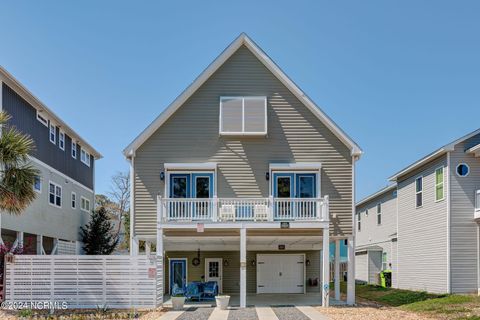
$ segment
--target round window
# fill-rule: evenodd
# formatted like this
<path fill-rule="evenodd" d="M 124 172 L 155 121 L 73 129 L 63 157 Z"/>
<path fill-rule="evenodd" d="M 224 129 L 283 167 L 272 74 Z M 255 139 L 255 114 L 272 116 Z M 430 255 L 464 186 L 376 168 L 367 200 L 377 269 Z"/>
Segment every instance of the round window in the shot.
<path fill-rule="evenodd" d="M 458 165 L 456 170 L 457 174 L 458 175 L 462 177 L 467 176 L 469 173 L 469 166 L 467 164 L 463 163 L 462 163 Z"/>

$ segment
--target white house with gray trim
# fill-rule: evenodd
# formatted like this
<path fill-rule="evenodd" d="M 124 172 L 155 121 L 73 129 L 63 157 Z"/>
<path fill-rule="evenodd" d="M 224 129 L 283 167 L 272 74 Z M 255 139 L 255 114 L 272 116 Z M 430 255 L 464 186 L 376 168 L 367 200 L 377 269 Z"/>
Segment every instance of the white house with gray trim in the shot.
<path fill-rule="evenodd" d="M 353 228 L 355 164 L 363 151 L 320 108 L 313 103 L 247 35 L 241 33 L 207 68 L 203 73 L 123 151 L 131 166 L 131 254 L 139 254 L 139 241 L 145 241 L 148 254 L 152 243 L 156 244 L 156 255 L 164 271 L 156 274 L 166 296 L 192 282 L 215 282 L 219 292 L 239 294 L 241 307 L 245 307 L 251 295 L 271 293 L 318 295 L 318 304 L 329 305 L 329 243 L 348 240 L 349 262 L 347 303 L 354 303 L 354 232 Z M 335 251 L 335 298 L 340 299 L 340 250 Z"/>
<path fill-rule="evenodd" d="M 36 199 L 21 215 L 11 215 L 4 212 L 0 212 L 0 243 L 5 243 L 11 246 L 22 245 L 25 253 L 34 254 L 74 254 L 80 252 L 81 248 L 80 239 L 80 227 L 88 221 L 90 212 L 94 205 L 94 183 L 95 161 L 101 158 L 100 154 L 86 141 L 38 99 L 31 92 L 9 73 L 4 68 L 0 67 L 0 109 L 8 113 L 11 117 L 7 125 L 16 127 L 20 131 L 28 135 L 34 140 L 35 148 L 30 157 L 31 163 L 41 172 L 35 181 L 34 189 L 37 193 Z"/>
<path fill-rule="evenodd" d="M 437 150 L 395 174 L 389 179 L 393 184 L 357 203 L 355 220 L 357 237 L 356 258 L 356 279 L 374 284 L 378 283 L 377 275 L 380 270 L 388 268 L 393 271 L 392 286 L 403 289 L 422 290 L 438 293 L 480 293 L 480 130 L 477 130 Z"/>

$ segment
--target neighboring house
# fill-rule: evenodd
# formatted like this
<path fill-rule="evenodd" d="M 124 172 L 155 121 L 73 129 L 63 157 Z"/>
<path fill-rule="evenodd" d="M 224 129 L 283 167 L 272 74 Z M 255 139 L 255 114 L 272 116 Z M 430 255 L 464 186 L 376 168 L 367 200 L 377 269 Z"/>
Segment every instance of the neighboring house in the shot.
<path fill-rule="evenodd" d="M 150 243 L 156 243 L 157 253 L 165 268 L 159 279 L 167 296 L 176 287 L 182 287 L 193 281 L 216 281 L 220 292 L 240 294 L 240 305 L 245 307 L 247 294 L 264 293 L 323 293 L 322 301 L 328 305 L 329 274 L 329 242 L 349 240 L 350 252 L 348 302 L 354 302 L 353 258 L 354 167 L 362 152 L 359 147 L 297 87 L 250 38 L 242 34 L 157 118 L 123 151 L 131 164 L 132 197 L 131 210 L 131 254 L 138 254 L 138 241 L 147 241 L 147 252 Z"/>
<path fill-rule="evenodd" d="M 30 158 L 31 164 L 40 171 L 34 186 L 37 196 L 33 203 L 21 215 L 11 215 L 1 211 L 0 218 L 1 235 L 0 243 L 9 243 L 13 245 L 22 244 L 27 253 L 36 254 L 74 254 L 80 251 L 81 247 L 79 243 L 79 228 L 88 221 L 90 211 L 94 204 L 94 174 L 95 160 L 101 158 L 100 154 L 75 132 L 63 121 L 41 102 L 10 74 L 0 66 L 0 109 L 6 112 L 12 117 L 8 124 L 27 134 L 34 140 L 35 148 Z"/>
<path fill-rule="evenodd" d="M 389 178 L 394 184 L 376 193 L 359 202 L 356 206 L 356 279 L 377 284 L 379 271 L 387 268 L 393 271 L 393 286 L 402 289 L 422 290 L 438 293 L 480 293 L 480 129 L 438 149 Z"/>

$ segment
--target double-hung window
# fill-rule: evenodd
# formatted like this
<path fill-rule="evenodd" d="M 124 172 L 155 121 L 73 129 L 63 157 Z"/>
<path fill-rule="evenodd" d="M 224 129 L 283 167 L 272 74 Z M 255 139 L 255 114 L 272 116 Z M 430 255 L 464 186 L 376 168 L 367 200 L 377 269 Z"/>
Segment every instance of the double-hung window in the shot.
<path fill-rule="evenodd" d="M 62 187 L 52 182 L 49 182 L 49 203 L 54 206 L 59 207 L 61 207 L 62 203 Z"/>
<path fill-rule="evenodd" d="M 34 179 L 34 190 L 39 193 L 41 192 L 41 177 L 39 176 L 35 176 Z"/>
<path fill-rule="evenodd" d="M 377 225 L 381 225 L 382 221 L 382 207 L 380 202 L 378 205 L 377 203 Z"/>
<path fill-rule="evenodd" d="M 81 197 L 81 210 L 86 212 L 90 212 L 90 200 L 87 199 L 83 197 Z"/>
<path fill-rule="evenodd" d="M 415 183 L 416 199 L 415 197 L 416 204 L 416 208 L 419 208 L 423 206 L 423 177 L 421 176 L 417 178 L 416 177 Z"/>
<path fill-rule="evenodd" d="M 383 252 L 382 255 L 382 270 L 387 270 L 388 266 L 388 257 L 387 252 Z"/>
<path fill-rule="evenodd" d="M 71 149 L 71 156 L 76 159 L 77 157 L 77 143 L 72 140 Z"/>
<path fill-rule="evenodd" d="M 59 147 L 61 150 L 65 150 L 65 133 L 61 131 L 59 133 Z"/>
<path fill-rule="evenodd" d="M 435 170 L 435 199 L 436 201 L 440 201 L 444 199 L 444 169 L 445 168 L 441 167 Z"/>
<path fill-rule="evenodd" d="M 357 219 L 357 227 L 358 231 L 361 231 L 361 212 L 360 212 L 356 215 L 358 216 Z"/>
<path fill-rule="evenodd" d="M 72 209 L 76 209 L 76 194 L 77 193 L 73 192 L 71 194 L 71 205 Z"/>
<path fill-rule="evenodd" d="M 49 138 L 50 142 L 53 142 L 51 143 L 56 144 L 56 128 L 54 124 L 50 123 L 49 130 Z"/>
<path fill-rule="evenodd" d="M 220 124 L 219 133 L 222 135 L 267 135 L 267 98 L 262 96 L 258 97 L 250 96 L 252 97 L 220 97 Z"/>
<path fill-rule="evenodd" d="M 476 211 L 480 211 L 480 190 L 476 190 L 475 197 L 475 209 Z"/>
<path fill-rule="evenodd" d="M 90 154 L 82 148 L 81 151 L 81 160 L 85 165 L 90 166 Z"/>

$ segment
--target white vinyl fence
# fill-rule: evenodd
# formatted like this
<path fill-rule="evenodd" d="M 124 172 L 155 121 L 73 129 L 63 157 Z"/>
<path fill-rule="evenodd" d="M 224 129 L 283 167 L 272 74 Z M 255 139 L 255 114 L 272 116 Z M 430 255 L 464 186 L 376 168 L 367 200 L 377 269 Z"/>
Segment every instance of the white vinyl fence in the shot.
<path fill-rule="evenodd" d="M 48 255 L 19 255 L 14 257 L 14 262 L 6 262 L 6 301 L 21 303 L 67 303 L 68 308 L 95 308 L 99 306 L 111 308 L 155 308 L 161 300 L 163 296 L 157 297 L 157 288 L 161 287 L 161 281 L 157 283 L 156 271 L 157 263 L 155 256 L 97 256 L 75 255 L 52 256 Z"/>

